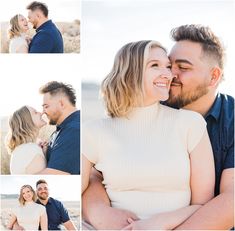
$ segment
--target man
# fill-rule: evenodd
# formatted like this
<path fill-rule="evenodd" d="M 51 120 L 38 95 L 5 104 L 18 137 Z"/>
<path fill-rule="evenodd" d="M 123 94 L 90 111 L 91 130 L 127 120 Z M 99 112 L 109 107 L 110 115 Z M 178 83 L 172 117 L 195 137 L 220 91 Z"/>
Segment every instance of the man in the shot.
<path fill-rule="evenodd" d="M 49 120 L 49 124 L 56 125 L 56 131 L 52 135 L 46 152 L 47 164 L 47 168 L 40 172 L 39 174 L 80 174 L 80 112 L 76 108 L 76 99 L 75 92 L 71 85 L 68 85 L 60 82 L 52 81 L 41 87 L 40 92 L 43 96 L 43 111 L 47 116 Z"/>
<path fill-rule="evenodd" d="M 234 146 L 234 99 L 230 96 L 219 94 L 217 89 L 223 75 L 223 68 L 224 50 L 219 40 L 208 27 L 196 25 L 186 25 L 172 30 L 172 37 L 176 42 L 171 51 L 170 56 L 174 78 L 171 85 L 170 96 L 167 103 L 171 106 L 192 110 L 198 112 L 203 115 L 207 123 L 207 128 L 210 138 L 214 155 L 216 176 L 215 197 L 199 209 L 189 218 L 175 229 L 182 229 L 187 230 L 191 229 L 206 230 L 223 230 L 233 228 L 233 190 Z M 139 219 L 131 212 L 110 207 L 110 202 L 108 197 L 101 184 L 102 178 L 101 174 L 94 170 L 90 180 L 90 185 L 83 197 L 83 210 L 84 218 L 97 229 L 122 229 L 134 220 Z"/>
<path fill-rule="evenodd" d="M 46 210 L 48 218 L 48 230 L 61 230 L 60 227 L 61 223 L 68 230 L 76 230 L 75 226 L 74 225 L 70 219 L 68 213 L 68 211 L 66 210 L 61 202 L 49 196 L 48 183 L 44 180 L 38 180 L 36 184 L 36 190 L 38 198 L 36 202 L 46 207 Z"/>
<path fill-rule="evenodd" d="M 52 21 L 48 19 L 48 9 L 46 5 L 46 4 L 40 2 L 34 1 L 27 6 L 28 14 L 28 19 L 30 23 L 32 23 L 34 29 L 36 29 L 36 33 L 31 42 L 29 46 L 29 53 L 63 53 L 63 40 L 62 36 L 60 32 Z"/>

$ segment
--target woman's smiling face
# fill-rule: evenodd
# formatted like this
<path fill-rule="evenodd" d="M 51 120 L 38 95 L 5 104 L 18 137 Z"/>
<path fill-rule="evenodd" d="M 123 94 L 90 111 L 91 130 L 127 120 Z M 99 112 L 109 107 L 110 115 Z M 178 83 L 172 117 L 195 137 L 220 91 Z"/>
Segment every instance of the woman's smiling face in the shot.
<path fill-rule="evenodd" d="M 172 79 L 171 66 L 170 60 L 169 60 L 165 50 L 159 47 L 155 47 L 150 49 L 148 56 L 146 60 L 146 65 L 144 71 L 143 77 L 144 91 L 144 106 L 150 105 L 158 101 L 164 101 L 168 99 L 169 95 L 169 90 Z"/>

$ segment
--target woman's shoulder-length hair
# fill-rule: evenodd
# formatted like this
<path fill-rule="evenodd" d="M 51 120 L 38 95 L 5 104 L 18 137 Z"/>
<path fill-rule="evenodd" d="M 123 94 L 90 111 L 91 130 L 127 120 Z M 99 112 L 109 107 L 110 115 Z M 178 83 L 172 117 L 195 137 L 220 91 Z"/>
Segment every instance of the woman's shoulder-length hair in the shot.
<path fill-rule="evenodd" d="M 150 49 L 157 47 L 163 49 L 165 52 L 166 50 L 159 42 L 151 40 L 140 40 L 142 41 L 132 42 L 125 45 L 118 51 L 115 57 L 113 66 L 110 72 L 103 81 L 101 85 L 101 91 L 105 104 L 108 115 L 112 117 L 120 117 L 127 116 L 133 108 L 142 104 L 144 94 L 143 83 L 143 74 L 145 70 L 146 66 L 146 60 L 148 56 Z"/>

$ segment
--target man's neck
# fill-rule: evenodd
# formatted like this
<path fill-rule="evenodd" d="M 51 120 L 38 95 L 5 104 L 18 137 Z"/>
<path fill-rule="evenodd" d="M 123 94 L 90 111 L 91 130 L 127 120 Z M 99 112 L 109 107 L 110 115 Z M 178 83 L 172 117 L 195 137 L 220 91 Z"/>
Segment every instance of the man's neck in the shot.
<path fill-rule="evenodd" d="M 46 205 L 48 203 L 49 197 L 47 199 L 43 200 L 39 198 L 38 198 L 40 202 L 44 205 Z"/>
<path fill-rule="evenodd" d="M 42 19 L 37 25 L 37 28 L 35 29 L 37 29 L 43 24 L 49 20 L 48 18 L 44 18 L 46 19 Z"/>
<path fill-rule="evenodd" d="M 199 113 L 203 116 L 205 116 L 208 112 L 212 106 L 216 98 L 216 96 L 218 92 L 216 91 L 213 91 L 209 92 L 205 95 L 201 97 L 197 100 L 192 103 L 185 106 L 184 109 L 191 110 Z"/>
<path fill-rule="evenodd" d="M 77 110 L 75 107 L 72 107 L 70 108 L 63 113 L 63 115 L 61 115 L 61 119 L 60 117 L 58 121 L 57 120 L 57 125 L 59 125 L 69 116 Z"/>

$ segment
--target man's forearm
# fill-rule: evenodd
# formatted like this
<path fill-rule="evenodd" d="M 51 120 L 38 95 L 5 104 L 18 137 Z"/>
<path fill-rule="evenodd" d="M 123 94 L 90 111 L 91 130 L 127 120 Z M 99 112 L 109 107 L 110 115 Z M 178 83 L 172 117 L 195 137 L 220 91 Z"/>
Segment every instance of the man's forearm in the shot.
<path fill-rule="evenodd" d="M 91 218 L 96 216 L 96 214 L 93 214 L 93 210 L 95 213 L 97 210 L 97 207 L 100 206 L 111 206 L 110 203 L 110 201 L 107 194 L 105 189 L 102 183 L 102 177 L 97 175 L 98 174 L 92 174 L 91 178 L 90 179 L 89 185 L 85 192 L 83 193 L 82 200 L 82 205 L 83 203 L 82 209 L 83 215 L 83 219 L 90 223 L 92 223 L 92 219 Z M 92 209 L 95 208 L 96 208 L 96 209 Z"/>
<path fill-rule="evenodd" d="M 176 228 L 176 230 L 196 230 L 194 229 L 201 230 L 227 230 L 233 227 L 234 223 L 233 219 L 234 215 L 233 207 L 234 203 L 233 192 L 224 192 L 214 198 L 199 209 L 188 219 L 186 221 Z"/>

